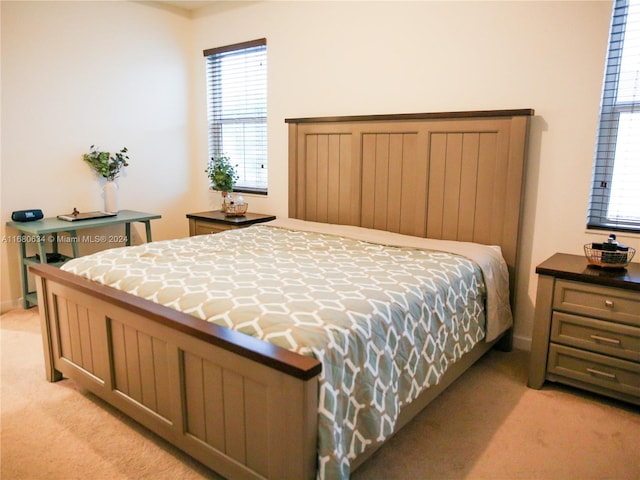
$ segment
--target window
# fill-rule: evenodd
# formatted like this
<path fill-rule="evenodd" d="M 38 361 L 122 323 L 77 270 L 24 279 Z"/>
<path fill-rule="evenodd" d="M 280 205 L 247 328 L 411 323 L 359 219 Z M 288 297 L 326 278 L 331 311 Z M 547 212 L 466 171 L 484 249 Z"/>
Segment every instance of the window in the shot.
<path fill-rule="evenodd" d="M 229 157 L 238 175 L 234 191 L 266 194 L 268 185 L 267 172 L 267 116 L 266 87 L 267 76 L 266 38 L 204 51 L 207 74 L 207 95 L 209 138 L 209 156 L 220 154 Z"/>
<path fill-rule="evenodd" d="M 640 0 L 615 0 L 610 34 L 608 54 L 604 82 L 588 219 L 587 227 L 640 232 Z"/>

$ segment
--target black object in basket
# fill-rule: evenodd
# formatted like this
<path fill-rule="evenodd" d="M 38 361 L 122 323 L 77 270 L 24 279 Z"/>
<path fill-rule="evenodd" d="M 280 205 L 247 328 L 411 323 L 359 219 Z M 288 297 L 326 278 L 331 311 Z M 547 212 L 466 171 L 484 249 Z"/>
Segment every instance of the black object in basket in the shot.
<path fill-rule="evenodd" d="M 616 236 L 611 234 L 607 242 L 585 244 L 584 249 L 585 255 L 590 264 L 602 268 L 620 269 L 628 266 L 635 254 L 634 248 L 618 244 L 616 240 Z"/>

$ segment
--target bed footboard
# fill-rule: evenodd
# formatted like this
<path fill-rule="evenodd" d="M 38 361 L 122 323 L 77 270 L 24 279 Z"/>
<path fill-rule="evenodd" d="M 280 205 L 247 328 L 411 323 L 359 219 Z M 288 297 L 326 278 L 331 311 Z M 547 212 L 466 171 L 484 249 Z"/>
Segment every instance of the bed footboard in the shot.
<path fill-rule="evenodd" d="M 298 479 L 314 477 L 316 468 L 317 402 L 317 377 L 321 368 L 319 362 L 138 298 L 88 281 L 46 265 L 31 267 L 36 276 L 47 374 L 47 380 L 54 381 L 68 377 L 217 472 L 228 478 L 259 478 Z"/>

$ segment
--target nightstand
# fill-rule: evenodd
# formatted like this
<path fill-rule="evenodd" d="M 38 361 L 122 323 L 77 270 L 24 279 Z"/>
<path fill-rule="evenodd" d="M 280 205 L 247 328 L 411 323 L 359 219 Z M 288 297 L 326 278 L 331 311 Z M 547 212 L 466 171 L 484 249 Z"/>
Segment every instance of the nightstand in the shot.
<path fill-rule="evenodd" d="M 536 301 L 528 386 L 540 390 L 546 380 L 562 383 L 640 405 L 640 264 L 633 263 L 623 270 L 608 270 L 590 267 L 584 256 L 557 253 L 535 268 L 539 275 Z"/>
<path fill-rule="evenodd" d="M 237 217 L 226 216 L 222 211 L 216 210 L 190 214 L 185 215 L 189 220 L 189 236 L 216 233 L 227 230 L 247 227 L 259 223 L 267 222 L 276 219 L 276 216 L 247 212 L 245 215 Z"/>

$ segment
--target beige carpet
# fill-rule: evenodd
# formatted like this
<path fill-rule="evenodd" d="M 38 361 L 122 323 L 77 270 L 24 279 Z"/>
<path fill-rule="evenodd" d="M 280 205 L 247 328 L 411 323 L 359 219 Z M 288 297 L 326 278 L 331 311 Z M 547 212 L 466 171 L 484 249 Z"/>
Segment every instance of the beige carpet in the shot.
<path fill-rule="evenodd" d="M 526 388 L 527 353 L 516 351 L 511 353 L 491 352 L 452 386 L 355 473 L 354 479 L 617 479 L 640 480 L 640 411 L 634 407 L 560 386 L 548 385 L 540 392 Z M 219 477 L 91 395 L 80 391 L 68 379 L 51 385 L 45 381 L 37 309 L 12 311 L 0 317 L 1 375 L 1 476 L 2 480 L 133 479 L 202 479 Z"/>

